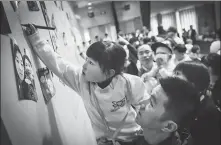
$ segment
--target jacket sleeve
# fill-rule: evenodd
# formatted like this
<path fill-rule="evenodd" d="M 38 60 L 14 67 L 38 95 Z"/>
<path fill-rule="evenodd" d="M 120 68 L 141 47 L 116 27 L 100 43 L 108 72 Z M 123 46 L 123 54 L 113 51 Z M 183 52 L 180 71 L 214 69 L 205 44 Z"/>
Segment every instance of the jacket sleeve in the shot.
<path fill-rule="evenodd" d="M 129 77 L 130 87 L 131 92 L 130 95 L 131 93 L 130 97 L 131 96 L 130 100 L 131 98 L 130 103 L 137 109 L 139 109 L 140 103 L 144 101 L 149 99 L 150 97 L 151 96 L 147 93 L 144 82 L 142 80 L 140 77 L 130 75 L 132 76 Z"/>
<path fill-rule="evenodd" d="M 79 94 L 80 92 L 80 87 L 81 69 L 77 69 L 77 67 L 64 60 L 60 55 L 53 51 L 53 49 L 49 43 L 45 40 L 42 40 L 37 32 L 35 34 L 28 36 L 30 42 L 32 46 L 34 51 L 46 66 L 57 76 L 66 84 Z"/>

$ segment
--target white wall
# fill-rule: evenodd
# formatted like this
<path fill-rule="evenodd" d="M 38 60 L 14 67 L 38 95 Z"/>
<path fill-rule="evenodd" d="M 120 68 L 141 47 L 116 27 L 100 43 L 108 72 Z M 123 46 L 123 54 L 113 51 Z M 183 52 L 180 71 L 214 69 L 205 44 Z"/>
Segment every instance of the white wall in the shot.
<path fill-rule="evenodd" d="M 95 144 L 95 139 L 90 122 L 81 99 L 75 92 L 66 86 L 63 85 L 55 75 L 53 78 L 53 82 L 56 88 L 56 94 L 48 105 L 45 104 L 39 82 L 36 73 L 34 74 L 36 87 L 38 98 L 38 102 L 24 100 L 19 102 L 16 86 L 14 70 L 12 59 L 12 55 L 9 36 L 1 35 L 1 116 L 11 141 L 13 145 L 63 145 L 82 145 Z M 55 7 L 53 0 L 52 2 L 45 2 L 49 13 L 55 13 L 59 32 L 65 32 L 67 36 L 68 45 L 64 46 L 60 37 L 58 41 L 59 47 L 58 52 L 66 59 L 70 61 L 80 68 L 83 62 L 78 54 L 75 43 L 74 43 L 70 33 L 70 25 L 67 21 L 65 12 L 68 11 L 73 15 L 73 12 L 67 2 L 63 2 L 65 11 L 61 11 Z M 21 49 L 25 48 L 31 51 L 31 50 L 28 46 L 19 23 L 18 15 L 12 9 L 10 2 L 2 2 L 12 31 L 11 37 L 15 38 L 20 48 Z M 18 12 L 22 23 L 34 23 L 40 25 L 46 25 L 41 11 L 35 12 L 30 12 L 27 7 L 27 3 L 23 0 L 20 4 Z M 37 68 L 44 66 L 39 62 L 35 54 L 31 53 L 31 59 L 33 66 L 33 71 L 36 72 Z M 50 39 L 48 30 L 39 30 L 40 35 L 45 39 Z M 75 18 L 73 17 L 73 26 L 77 29 L 78 27 Z"/>
<path fill-rule="evenodd" d="M 108 3 L 103 3 L 95 5 L 92 5 L 93 9 L 93 11 L 95 15 L 93 18 L 89 18 L 88 15 L 88 11 L 87 7 L 81 8 L 77 8 L 75 12 L 81 17 L 80 22 L 82 27 L 87 28 L 96 27 L 94 26 L 109 24 L 109 23 L 113 23 L 114 22 L 111 8 L 110 2 L 106 2 Z M 101 15 L 101 11 L 102 12 L 105 11 L 106 13 L 105 15 Z"/>
<path fill-rule="evenodd" d="M 140 3 L 137 1 L 129 1 L 121 2 L 117 1 L 115 2 L 115 6 L 117 13 L 118 21 L 120 22 L 130 20 L 141 16 L 140 11 Z M 130 9 L 126 11 L 124 10 L 124 6 L 126 5 L 128 4 L 130 5 Z"/>

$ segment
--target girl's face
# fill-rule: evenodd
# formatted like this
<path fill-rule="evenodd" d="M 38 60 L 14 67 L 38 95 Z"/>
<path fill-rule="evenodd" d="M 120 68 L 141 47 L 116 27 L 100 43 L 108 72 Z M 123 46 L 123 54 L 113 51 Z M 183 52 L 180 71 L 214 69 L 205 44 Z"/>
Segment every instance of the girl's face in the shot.
<path fill-rule="evenodd" d="M 82 74 L 85 79 L 90 82 L 102 82 L 106 80 L 112 76 L 109 75 L 104 73 L 101 68 L 98 62 L 89 57 L 87 57 L 86 61 L 83 66 Z"/>
<path fill-rule="evenodd" d="M 25 79 L 24 78 L 24 64 L 23 63 L 22 56 L 17 50 L 15 57 L 15 64 L 18 75 L 21 80 Z"/>
<path fill-rule="evenodd" d="M 26 59 L 25 60 L 25 71 L 27 71 L 30 76 L 28 76 L 32 79 L 33 79 L 33 75 L 32 66 L 30 62 Z"/>

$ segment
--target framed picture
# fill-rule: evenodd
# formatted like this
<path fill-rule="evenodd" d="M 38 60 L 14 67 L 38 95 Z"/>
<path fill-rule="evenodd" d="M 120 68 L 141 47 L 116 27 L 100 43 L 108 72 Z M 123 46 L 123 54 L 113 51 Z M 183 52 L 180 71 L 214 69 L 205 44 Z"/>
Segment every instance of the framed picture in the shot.
<path fill-rule="evenodd" d="M 27 1 L 28 7 L 30 12 L 31 11 L 39 11 L 40 10 L 38 6 L 37 1 Z"/>
<path fill-rule="evenodd" d="M 29 56 L 26 52 L 28 50 L 24 49 L 23 61 L 24 63 L 24 80 L 22 84 L 23 84 L 24 95 L 24 99 L 27 100 L 32 100 L 36 102 L 37 102 L 38 99 L 37 96 L 36 90 L 33 70 L 32 63 Z"/>
<path fill-rule="evenodd" d="M 51 99 L 55 94 L 56 92 L 54 85 L 52 81 L 51 73 L 49 69 L 47 68 L 40 68 L 39 70 L 38 68 L 37 74 L 38 72 L 38 76 L 40 83 L 40 84 L 44 98 L 46 104 L 48 104 Z"/>
<path fill-rule="evenodd" d="M 18 100 L 32 100 L 36 102 L 38 100 L 35 86 L 34 77 L 32 68 L 32 64 L 29 58 L 25 53 L 23 56 L 22 52 L 14 39 L 10 39 L 11 46 L 12 50 L 14 68 L 15 72 L 16 83 L 18 94 Z"/>

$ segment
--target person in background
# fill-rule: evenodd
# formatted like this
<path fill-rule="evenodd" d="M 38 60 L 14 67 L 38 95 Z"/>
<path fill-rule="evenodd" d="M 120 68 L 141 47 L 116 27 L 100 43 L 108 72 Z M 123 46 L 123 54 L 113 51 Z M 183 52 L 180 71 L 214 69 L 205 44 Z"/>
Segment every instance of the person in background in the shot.
<path fill-rule="evenodd" d="M 134 37 L 130 39 L 129 38 L 129 43 L 135 48 L 137 49 L 138 48 L 140 44 L 139 40 L 135 37 Z"/>
<path fill-rule="evenodd" d="M 97 42 L 101 41 L 98 35 L 96 35 L 95 38 L 95 42 Z"/>
<path fill-rule="evenodd" d="M 191 125 L 184 130 L 180 130 L 181 136 L 182 141 L 185 142 L 191 141 L 193 145 L 209 145 L 207 144 L 215 145 L 219 145 L 220 143 L 220 131 L 219 129 L 220 121 L 219 117 L 220 113 L 216 107 L 211 97 L 207 95 L 207 91 L 210 81 L 209 73 L 208 69 L 204 64 L 199 61 L 185 61 L 187 62 L 182 62 L 178 64 L 174 70 L 174 75 L 183 79 L 193 84 L 198 93 L 194 96 L 200 102 L 197 108 L 196 107 L 195 119 Z"/>
<path fill-rule="evenodd" d="M 188 32 L 184 29 L 186 28 L 181 29 L 183 30 L 182 37 L 185 44 L 188 42 L 186 41 L 188 37 Z"/>
<path fill-rule="evenodd" d="M 85 51 L 87 50 L 87 46 L 85 42 L 82 42 L 82 46 L 84 52 Z"/>
<path fill-rule="evenodd" d="M 190 53 L 189 52 L 189 56 L 192 60 L 196 61 L 200 61 L 201 60 L 200 53 L 200 46 L 196 44 L 194 45 L 193 46 Z"/>
<path fill-rule="evenodd" d="M 220 83 L 221 85 L 220 76 L 220 66 L 221 56 L 215 53 L 211 53 L 207 55 L 203 57 L 202 57 L 201 61 L 209 68 L 210 80 L 210 86 L 209 88 L 211 92 L 212 96 L 213 99 L 218 109 L 220 110 L 221 96 L 221 91 L 220 87 L 221 89 Z"/>
<path fill-rule="evenodd" d="M 166 37 L 166 32 L 163 27 L 164 26 L 158 26 L 158 33 L 157 37 L 160 37 L 165 39 Z"/>
<path fill-rule="evenodd" d="M 146 36 L 143 40 L 143 44 L 148 44 L 149 45 L 151 41 L 151 39 L 147 37 Z"/>
<path fill-rule="evenodd" d="M 191 39 L 187 39 L 186 42 L 185 46 L 187 49 L 186 53 L 189 54 L 190 53 L 193 46 L 193 44 L 191 43 L 193 43 Z"/>
<path fill-rule="evenodd" d="M 178 77 L 167 77 L 163 78 L 159 81 L 159 85 L 154 88 L 148 101 L 143 101 L 136 119 L 138 124 L 140 124 L 143 130 L 143 137 L 140 137 L 134 145 L 180 145 L 181 141 L 180 140 L 178 131 L 185 126 L 190 126 L 194 119 L 195 111 L 200 100 L 195 99 L 197 92 L 194 86 L 189 82 L 182 79 Z"/>
<path fill-rule="evenodd" d="M 194 45 L 196 42 L 196 30 L 192 28 L 194 27 L 191 25 L 190 26 L 190 30 L 188 32 L 189 38 L 192 39 Z"/>
<path fill-rule="evenodd" d="M 151 47 L 155 55 L 155 59 L 157 66 L 158 66 L 156 71 L 155 73 L 155 77 L 158 81 L 160 78 L 164 78 L 171 75 L 173 71 L 173 70 L 175 67 L 174 61 L 172 61 L 172 49 L 167 45 L 161 42 L 158 42 L 154 43 Z"/>
<path fill-rule="evenodd" d="M 136 114 L 136 107 L 139 108 L 140 101 L 141 102 L 148 99 L 149 97 L 145 90 L 145 85 L 139 77 L 122 73 L 125 61 L 126 53 L 122 47 L 116 43 L 112 42 L 94 42 L 87 50 L 87 56 L 86 61 L 82 68 L 78 68 L 53 51 L 53 49 L 47 42 L 42 39 L 34 26 L 32 25 L 26 28 L 26 33 L 34 51 L 49 69 L 71 88 L 82 97 L 83 102 L 90 119 L 98 144 L 105 139 L 110 143 L 114 136 L 118 128 L 123 127 L 117 134 L 116 138 L 114 138 L 118 143 L 122 144 L 132 142 L 137 138 L 137 133 L 142 128 L 135 122 Z M 120 125 L 124 116 L 126 118 L 124 127 Z"/>
<path fill-rule="evenodd" d="M 138 53 L 137 53 L 139 61 L 138 60 L 139 64 L 138 66 L 139 70 L 139 76 L 141 76 L 145 73 L 150 77 L 152 77 L 156 74 L 153 74 L 155 68 L 156 69 L 157 69 L 157 65 L 154 61 L 154 53 L 151 48 L 148 44 L 143 44 L 145 45 L 141 45 L 138 49 Z"/>
<path fill-rule="evenodd" d="M 105 33 L 105 38 L 104 36 L 103 41 L 111 41 L 111 40 L 108 35 L 109 34 Z"/>
<path fill-rule="evenodd" d="M 136 38 L 139 39 L 141 33 L 140 29 L 137 29 L 135 35 Z"/>
<path fill-rule="evenodd" d="M 157 70 L 157 64 L 153 61 L 154 57 L 154 54 L 150 46 L 146 44 L 144 44 L 138 48 L 138 60 L 139 58 L 137 65 L 139 72 L 138 76 L 139 75 L 141 77 L 145 84 L 147 93 L 150 94 L 152 90 L 157 84 L 158 83 L 156 79 L 154 77 Z"/>
<path fill-rule="evenodd" d="M 177 31 L 178 30 L 174 27 L 169 27 L 167 31 L 167 38 L 166 39 L 170 40 L 175 42 L 175 46 L 177 44 L 184 44 L 184 41 L 180 38 L 179 38 L 177 34 L 178 34 Z"/>
<path fill-rule="evenodd" d="M 175 46 L 173 51 L 174 53 L 173 57 L 172 55 L 172 60 L 173 60 L 175 65 L 176 65 L 181 62 L 186 61 L 192 60 L 190 58 L 186 53 L 186 49 L 185 45 L 181 44 L 179 44 Z"/>
<path fill-rule="evenodd" d="M 129 73 L 129 74 L 138 76 L 138 69 L 136 65 L 137 63 L 138 58 L 137 56 L 137 52 L 136 48 L 132 45 L 124 38 L 120 36 L 118 36 L 118 43 L 120 43 L 125 46 L 128 51 L 129 49 L 129 62 L 130 62 L 128 66 L 126 67 L 124 71 L 125 73 Z"/>
<path fill-rule="evenodd" d="M 92 43 L 91 39 L 90 41 L 89 39 L 88 44 L 91 45 Z"/>
<path fill-rule="evenodd" d="M 220 55 L 221 42 L 220 41 L 221 35 L 220 37 L 221 33 L 221 29 L 219 28 L 216 32 L 216 40 L 213 42 L 212 43 L 210 47 L 210 53 L 216 53 Z"/>

